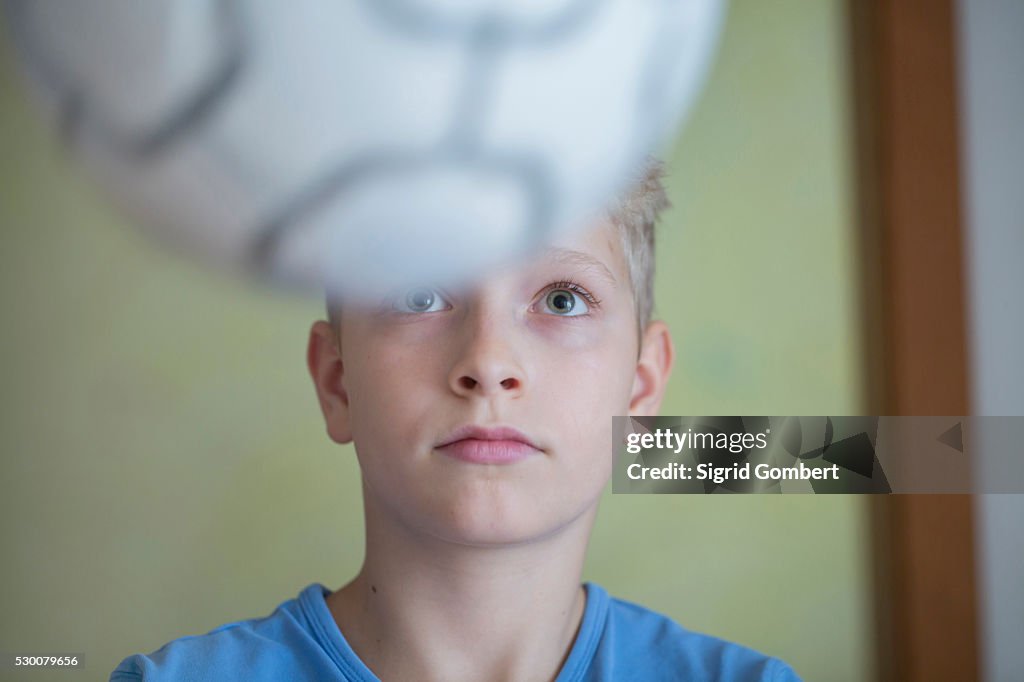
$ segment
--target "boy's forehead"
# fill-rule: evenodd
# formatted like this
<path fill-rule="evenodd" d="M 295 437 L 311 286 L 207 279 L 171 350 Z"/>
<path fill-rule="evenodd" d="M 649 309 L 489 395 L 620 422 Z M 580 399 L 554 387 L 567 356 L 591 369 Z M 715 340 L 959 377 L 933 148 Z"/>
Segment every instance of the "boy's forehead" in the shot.
<path fill-rule="evenodd" d="M 489 282 L 497 275 L 532 283 L 534 279 L 564 276 L 592 276 L 613 289 L 629 286 L 629 278 L 619 231 L 610 222 L 600 222 L 594 226 L 555 236 L 517 260 L 506 264 L 479 278 L 464 282 L 453 288 L 469 294 Z M 337 296 L 334 300 L 335 314 L 343 307 L 353 310 L 374 308 L 375 304 L 357 300 L 348 300 L 348 306 L 338 306 L 343 297 Z M 401 288 L 397 286 L 392 295 Z M 328 292 L 328 300 L 333 299 Z"/>
<path fill-rule="evenodd" d="M 549 266 L 569 267 L 575 269 L 585 270 L 607 281 L 611 286 L 618 286 L 625 276 L 621 242 L 618 238 L 618 232 L 609 224 L 600 222 L 597 226 L 561 235 L 544 243 L 539 249 L 531 254 L 519 266 L 525 269 Z"/>

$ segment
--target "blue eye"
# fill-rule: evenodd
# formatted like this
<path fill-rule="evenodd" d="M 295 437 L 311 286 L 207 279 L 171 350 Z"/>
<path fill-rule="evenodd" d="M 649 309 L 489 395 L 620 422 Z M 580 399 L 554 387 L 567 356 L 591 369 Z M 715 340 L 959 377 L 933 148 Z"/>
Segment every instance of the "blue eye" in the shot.
<path fill-rule="evenodd" d="M 396 298 L 393 305 L 396 310 L 405 313 L 424 313 L 437 312 L 448 309 L 450 307 L 446 300 L 434 289 L 427 287 L 416 287 L 406 291 L 404 295 Z"/>
<path fill-rule="evenodd" d="M 559 288 L 551 291 L 546 295 L 545 302 L 545 309 L 552 314 L 565 317 L 584 315 L 589 312 L 589 306 L 582 296 L 569 289 Z"/>

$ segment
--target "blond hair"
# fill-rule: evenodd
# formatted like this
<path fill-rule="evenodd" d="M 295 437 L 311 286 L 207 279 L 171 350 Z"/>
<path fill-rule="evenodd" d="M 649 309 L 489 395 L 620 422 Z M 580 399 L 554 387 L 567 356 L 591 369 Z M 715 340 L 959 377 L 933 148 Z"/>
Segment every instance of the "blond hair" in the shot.
<path fill-rule="evenodd" d="M 655 225 L 662 211 L 671 206 L 661 179 L 665 176 L 664 165 L 660 160 L 649 156 L 641 173 L 624 195 L 609 207 L 609 218 L 620 233 L 624 258 L 631 282 L 639 327 L 641 331 L 647 327 L 653 315 L 655 258 Z"/>

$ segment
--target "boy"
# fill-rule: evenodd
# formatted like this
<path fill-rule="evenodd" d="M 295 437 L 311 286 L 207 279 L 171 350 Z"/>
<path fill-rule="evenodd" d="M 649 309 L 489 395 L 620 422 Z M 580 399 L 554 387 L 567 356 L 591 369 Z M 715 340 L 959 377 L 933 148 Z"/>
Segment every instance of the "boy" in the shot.
<path fill-rule="evenodd" d="M 110 679 L 382 680 L 796 680 L 794 672 L 783 663 L 734 644 L 690 632 L 647 609 L 610 598 L 599 585 L 580 585 L 584 555 L 601 494 L 611 476 L 611 416 L 657 414 L 674 357 L 666 325 L 651 319 L 653 279 L 653 225 L 666 203 L 658 165 L 653 162 L 644 177 L 596 229 L 559 239 L 530 263 L 495 273 L 467 292 L 452 292 L 426 287 L 388 293 L 369 305 L 329 305 L 329 319 L 312 326 L 306 357 L 330 438 L 339 443 L 354 442 L 362 473 L 366 532 L 365 561 L 357 577 L 334 593 L 315 583 L 267 617 L 226 625 L 206 635 L 175 640 L 152 655 L 126 658 Z"/>

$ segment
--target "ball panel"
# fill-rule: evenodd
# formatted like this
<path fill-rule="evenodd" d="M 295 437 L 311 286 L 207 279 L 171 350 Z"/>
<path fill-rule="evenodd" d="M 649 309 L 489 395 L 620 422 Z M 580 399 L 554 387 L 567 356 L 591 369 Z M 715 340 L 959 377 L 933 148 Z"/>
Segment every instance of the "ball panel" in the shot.
<path fill-rule="evenodd" d="M 157 152 L 176 135 L 206 113 L 227 88 L 240 65 L 240 28 L 234 0 L 155 0 L 146 4 L 121 0 L 82 0 L 72 3 L 49 0 L 15 0 L 8 4 L 12 25 L 26 65 L 63 109 L 64 123 L 78 135 L 98 135 L 126 156 L 146 156 Z"/>
<path fill-rule="evenodd" d="M 171 147 L 157 158 L 145 163 L 125 163 L 125 158 L 94 137 L 83 137 L 79 150 L 82 160 L 102 189 L 145 231 L 160 243 L 214 266 L 240 272 L 248 270 L 247 247 L 253 235 L 253 226 L 260 223 L 271 209 L 275 186 L 274 178 L 260 180 L 249 172 L 249 168 L 204 139 L 202 135 L 196 135 Z"/>
<path fill-rule="evenodd" d="M 658 30 L 652 38 L 645 66 L 638 83 L 636 105 L 641 132 L 635 144 L 640 148 L 653 149 L 666 143 L 700 91 L 710 71 L 716 42 L 725 18 L 725 4 L 723 0 L 692 0 L 688 3 L 674 0 L 660 0 L 662 16 Z"/>
<path fill-rule="evenodd" d="M 304 263 L 317 262 L 324 279 L 343 294 L 364 297 L 380 296 L 387 288 L 419 284 L 453 285 L 525 249 L 522 226 L 538 220 L 544 197 L 537 194 L 528 180 L 512 167 L 473 160 L 408 158 L 397 156 L 364 160 L 340 171 L 330 194 L 298 214 L 274 243 L 270 267 L 280 277 L 286 277 Z"/>
<path fill-rule="evenodd" d="M 524 149 L 551 159 L 561 205 L 553 217 L 556 228 L 583 226 L 582 218 L 590 215 L 625 185 L 629 172 L 648 151 L 636 148 L 634 133 L 639 124 L 632 99 L 619 93 L 630 92 L 642 69 L 648 43 L 656 29 L 659 16 L 648 2 L 607 2 L 579 35 L 538 49 L 511 49 L 507 58 L 500 60 L 493 78 L 493 96 L 482 130 L 483 147 L 494 149 Z"/>
<path fill-rule="evenodd" d="M 236 93 L 210 121 L 210 139 L 233 152 L 253 176 L 272 179 L 275 204 L 282 207 L 339 166 L 382 149 L 426 150 L 438 146 L 451 126 L 465 60 L 457 46 L 426 46 L 380 28 L 357 1 L 324 3 L 317 0 L 295 0 L 288 3 L 254 3 L 247 25 L 259 50 L 253 50 L 252 61 Z"/>

